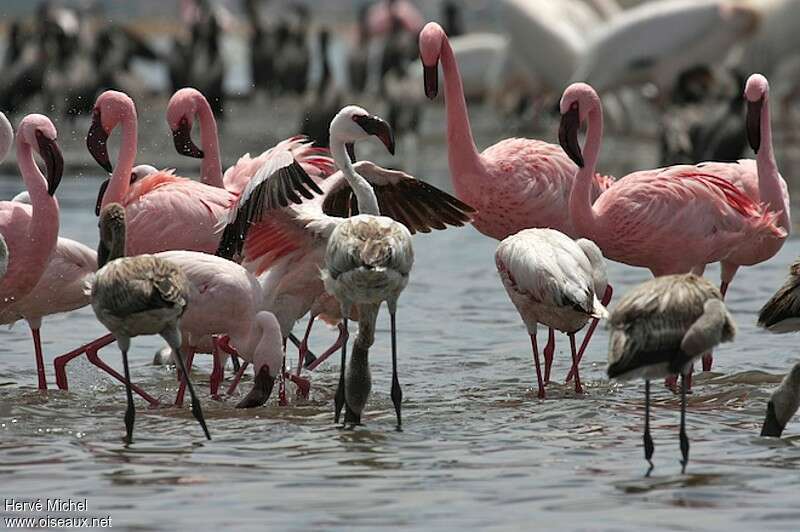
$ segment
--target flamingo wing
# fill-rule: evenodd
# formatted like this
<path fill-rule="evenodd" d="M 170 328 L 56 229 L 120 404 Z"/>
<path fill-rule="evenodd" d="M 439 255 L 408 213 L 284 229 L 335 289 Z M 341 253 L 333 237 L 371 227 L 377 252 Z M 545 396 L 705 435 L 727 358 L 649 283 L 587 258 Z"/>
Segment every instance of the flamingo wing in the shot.
<path fill-rule="evenodd" d="M 442 230 L 448 225 L 455 226 L 462 226 L 470 222 L 475 209 L 451 195 L 429 184 L 401 171 L 388 170 L 368 161 L 363 161 L 353 165 L 357 172 L 370 182 L 377 198 L 380 212 L 406 226 L 413 235 L 417 232 L 428 233 L 433 229 Z M 322 207 L 323 212 L 328 215 L 343 218 L 347 218 L 358 214 L 357 200 L 353 191 L 345 179 L 339 179 L 337 173 L 330 180 L 333 184 L 326 194 Z"/>

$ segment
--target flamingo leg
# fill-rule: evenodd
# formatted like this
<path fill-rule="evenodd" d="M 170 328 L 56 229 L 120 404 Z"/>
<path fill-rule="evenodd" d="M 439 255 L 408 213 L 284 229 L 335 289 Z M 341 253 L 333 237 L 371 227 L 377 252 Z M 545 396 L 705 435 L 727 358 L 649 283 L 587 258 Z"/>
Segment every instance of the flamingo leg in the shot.
<path fill-rule="evenodd" d="M 578 367 L 579 361 L 576 350 L 575 340 L 575 336 L 574 332 L 569 334 L 571 352 L 572 356 L 572 371 L 576 377 L 574 377 L 575 383 L 575 390 L 576 394 L 582 394 L 583 392 L 580 380 L 579 372 Z"/>
<path fill-rule="evenodd" d="M 545 398 L 545 392 L 544 385 L 542 377 L 537 343 L 536 338 L 536 334 L 534 333 L 530 335 L 532 345 L 533 355 L 534 362 L 537 376 L 538 386 L 538 398 L 543 399 Z"/>
<path fill-rule="evenodd" d="M 133 400 L 132 389 L 128 359 L 128 353 L 129 341 L 125 341 L 126 347 L 121 349 L 124 372 L 127 401 L 127 406 L 125 415 L 126 439 L 126 443 L 129 445 L 133 443 L 133 431 L 135 419 L 135 406 Z"/>
<path fill-rule="evenodd" d="M 299 356 L 298 363 L 296 369 L 296 375 L 299 376 L 302 368 L 307 357 L 310 353 L 308 349 L 308 339 L 316 316 L 310 316 L 306 331 L 302 340 L 300 343 L 298 351 L 299 351 Z M 311 359 L 311 364 L 316 358 L 315 356 L 313 361 Z"/>
<path fill-rule="evenodd" d="M 279 384 L 279 406 L 288 406 L 288 402 L 286 394 L 286 386 L 285 382 L 286 368 L 286 356 L 287 338 L 283 338 L 283 350 L 284 354 L 282 360 L 282 366 Z"/>
<path fill-rule="evenodd" d="M 600 320 L 595 318 L 591 320 L 590 325 L 578 351 L 578 364 L 580 364 L 590 340 Z M 611 300 L 613 295 L 613 288 L 608 284 L 600 303 L 604 306 L 607 306 Z M 567 376 L 566 383 L 570 382 L 574 376 L 573 370 L 571 369 Z"/>
<path fill-rule="evenodd" d="M 288 338 L 298 349 L 302 351 L 302 355 L 304 358 L 304 366 L 307 366 L 316 360 L 316 356 L 308 348 L 307 340 L 310 334 L 311 327 L 316 317 L 310 317 L 308 326 L 303 341 L 298 340 L 296 336 L 292 333 L 289 334 Z"/>
<path fill-rule="evenodd" d="M 687 389 L 689 385 L 686 374 L 682 376 L 681 393 L 681 404 L 680 427 L 680 447 L 682 455 L 682 459 L 681 463 L 682 467 L 682 474 L 685 473 L 686 467 L 688 463 L 689 451 L 690 444 L 685 429 L 685 416 L 687 397 Z"/>
<path fill-rule="evenodd" d="M 125 378 L 120 374 L 101 360 L 98 355 L 98 351 L 99 347 L 93 346 L 86 349 L 87 360 L 95 366 L 105 372 L 113 378 L 122 383 L 125 384 Z M 159 406 L 159 401 L 151 396 L 138 386 L 131 383 L 131 389 L 150 404 L 152 406 Z M 108 343 L 114 340 L 113 335 Z M 107 337 L 103 337 L 101 340 Z"/>
<path fill-rule="evenodd" d="M 648 469 L 645 476 L 649 477 L 654 467 L 652 460 L 654 452 L 654 445 L 650 430 L 650 381 L 645 379 L 645 419 L 643 439 L 645 458 L 649 465 Z"/>
<path fill-rule="evenodd" d="M 182 406 L 188 381 L 187 375 L 184 375 L 185 371 L 191 371 L 195 350 L 192 346 L 187 347 L 186 360 L 186 365 L 185 363 L 186 370 L 183 369 L 183 363 L 178 372 L 178 378 L 180 382 L 175 401 L 175 406 Z M 181 356 L 179 352 L 177 356 Z"/>
<path fill-rule="evenodd" d="M 226 391 L 226 395 L 231 395 L 233 394 L 249 364 L 246 360 L 241 365 L 240 369 L 236 373 L 233 380 Z"/>
<path fill-rule="evenodd" d="M 178 366 L 182 376 L 182 384 L 185 384 L 189 391 L 192 402 L 191 408 L 193 415 L 200 425 L 207 439 L 211 440 L 210 434 L 207 427 L 199 400 L 196 395 L 194 388 L 190 379 L 188 370 L 180 353 L 180 333 L 176 328 L 174 331 L 166 330 L 161 333 L 162 336 L 173 349 Z M 190 349 L 190 353 L 193 357 L 194 352 Z"/>
<path fill-rule="evenodd" d="M 555 345 L 555 332 L 553 328 L 548 328 L 548 341 L 543 351 L 543 355 L 545 367 L 544 382 L 547 385 L 550 381 L 551 367 L 554 359 Z"/>
<path fill-rule="evenodd" d="M 401 417 L 402 390 L 399 381 L 397 371 L 397 350 L 395 313 L 390 313 L 391 329 L 392 359 L 392 370 L 393 374 L 392 377 L 391 396 L 396 413 L 397 421 L 397 430 L 400 431 L 402 426 Z"/>
<path fill-rule="evenodd" d="M 342 341 L 341 356 L 340 377 L 335 397 L 335 423 L 339 422 L 341 411 L 345 401 L 345 370 L 347 343 L 347 337 Z M 347 331 L 348 325 L 348 319 L 344 317 L 342 323 L 343 323 L 345 331 Z"/>
<path fill-rule="evenodd" d="M 38 380 L 38 390 L 47 390 L 47 385 L 44 365 L 44 361 L 41 343 L 40 332 L 39 328 L 31 328 L 31 332 L 33 337 Z"/>
<path fill-rule="evenodd" d="M 114 335 L 108 334 L 94 341 L 79 347 L 65 354 L 55 358 L 54 365 L 57 387 L 62 390 L 68 390 L 68 383 L 66 371 L 66 364 L 73 359 L 83 354 L 88 352 L 89 349 L 93 348 L 97 350 L 115 341 Z"/>
<path fill-rule="evenodd" d="M 212 343 L 213 369 L 210 378 L 210 390 L 212 398 L 219 401 L 219 388 L 224 378 L 224 355 L 221 354 L 218 347 L 218 336 L 212 336 Z"/>
<path fill-rule="evenodd" d="M 338 326 L 340 332 L 334 344 L 323 353 L 311 364 L 306 367 L 307 370 L 312 371 L 328 358 L 334 353 L 341 348 L 344 343 L 348 340 L 349 334 L 347 326 L 340 322 Z"/>
<path fill-rule="evenodd" d="M 678 393 L 678 375 L 672 375 L 665 378 L 665 386 L 669 389 L 674 393 Z M 688 386 L 688 390 L 692 390 L 692 384 L 693 366 L 685 377 Z"/>

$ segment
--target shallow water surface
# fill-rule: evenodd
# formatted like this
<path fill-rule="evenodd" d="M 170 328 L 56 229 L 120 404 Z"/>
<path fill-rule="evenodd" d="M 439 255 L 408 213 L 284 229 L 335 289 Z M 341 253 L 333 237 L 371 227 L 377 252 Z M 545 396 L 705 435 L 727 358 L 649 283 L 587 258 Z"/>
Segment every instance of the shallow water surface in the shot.
<path fill-rule="evenodd" d="M 569 366 L 569 343 L 561 335 L 547 400 L 537 400 L 529 337 L 498 280 L 493 261 L 495 243 L 470 227 L 415 237 L 416 265 L 398 311 L 400 374 L 404 395 L 404 431 L 396 433 L 389 391 L 391 370 L 388 318 L 382 313 L 372 354 L 373 394 L 361 428 L 345 431 L 333 424 L 333 396 L 338 376 L 337 357 L 314 374 L 311 399 L 279 408 L 274 397 L 264 409 L 234 410 L 235 397 L 216 403 L 207 394 L 210 360 L 199 355 L 194 373 L 214 441 L 206 442 L 187 408 L 148 409 L 138 401 L 135 445 L 123 446 L 124 389 L 81 358 L 69 366 L 70 391 L 37 392 L 31 342 L 24 322 L 0 333 L 0 468 L 4 499 L 87 498 L 88 510 L 79 516 L 111 516 L 115 528 L 142 530 L 204 528 L 288 530 L 403 528 L 425 530 L 469 528 L 505 530 L 553 527 L 588 530 L 797 528 L 800 512 L 797 507 L 800 423 L 791 423 L 782 442 L 757 437 L 768 394 L 798 355 L 797 336 L 768 336 L 754 327 L 757 310 L 781 282 L 800 246 L 794 239 L 768 264 L 741 270 L 729 293 L 729 303 L 740 329 L 737 341 L 717 349 L 714 373 L 697 376 L 687 412 L 692 455 L 686 476 L 680 474 L 678 439 L 678 398 L 655 384 L 653 435 L 656 443 L 654 476 L 646 479 L 641 443 L 643 384 L 609 384 L 604 374 L 607 334 L 601 327 L 581 368 L 586 394 L 580 398 L 561 383 Z M 62 210 L 62 235 L 96 245 L 96 222 L 92 212 L 97 180 L 65 180 L 59 193 Z M 53 357 L 105 332 L 87 308 L 45 320 L 42 331 L 51 384 Z M 158 340 L 140 337 L 133 342 L 132 371 L 138 383 L 168 401 L 177 388 L 170 370 L 150 365 Z M 646 271 L 610 264 L 610 276 L 618 295 L 650 276 Z M 318 326 L 311 347 L 320 352 L 334 339 L 334 332 Z M 10 197 L 21 185 L 8 177 L 0 183 L 2 197 Z M 428 173 L 446 183 L 443 156 Z M 106 360 L 120 368 L 118 351 L 112 346 L 103 352 Z M 712 267 L 707 274 L 716 281 L 718 270 Z"/>

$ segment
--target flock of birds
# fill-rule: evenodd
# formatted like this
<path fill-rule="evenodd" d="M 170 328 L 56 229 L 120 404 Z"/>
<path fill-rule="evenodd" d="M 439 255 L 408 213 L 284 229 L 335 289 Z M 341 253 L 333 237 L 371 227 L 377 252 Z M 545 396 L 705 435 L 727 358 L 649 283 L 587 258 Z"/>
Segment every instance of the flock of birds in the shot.
<path fill-rule="evenodd" d="M 42 317 L 90 305 L 109 333 L 54 359 L 57 387 L 68 389 L 66 364 L 81 355 L 127 387 L 126 442 L 133 442 L 134 393 L 154 406 L 160 402 L 132 381 L 127 358 L 132 337 L 158 334 L 165 340 L 178 368 L 178 406 L 188 387 L 192 411 L 207 438 L 211 436 L 189 376 L 195 354 L 212 354 L 211 397 L 219 397 L 227 358 L 232 358 L 236 372 L 226 392 L 232 395 L 249 365 L 253 366 L 253 387 L 236 405 L 246 409 L 266 404 L 277 384 L 280 404 L 286 405 L 286 380 L 294 382 L 299 396 L 307 396 L 311 385 L 303 370 L 312 371 L 337 351 L 341 353 L 340 378 L 335 397 L 335 422 L 358 426 L 371 391 L 369 356 L 380 306 L 386 301 L 391 323 L 392 395 L 399 430 L 402 424 L 396 319 L 398 301 L 409 280 L 414 260 L 412 234 L 472 223 L 482 234 L 501 241 L 494 256 L 499 277 L 530 334 L 540 399 L 545 397 L 555 350 L 555 330 L 569 336 L 572 365 L 566 379 L 582 394 L 579 365 L 599 320 L 608 320 L 611 330 L 607 371 L 610 379 L 645 379 L 644 450 L 652 471 L 653 444 L 649 428 L 650 380 L 664 378 L 673 389 L 681 375 L 680 446 L 684 471 L 690 450 L 685 428 L 686 396 L 694 363 L 702 359 L 704 371 L 711 369 L 713 348 L 734 338 L 736 327 L 723 301 L 738 268 L 767 261 L 778 252 L 791 231 L 789 196 L 773 153 L 768 79 L 756 73 L 745 82 L 745 136 L 757 158 L 726 162 L 701 162 L 640 171 L 615 179 L 595 172 L 603 136 L 603 107 L 596 90 L 586 83 L 569 84 L 560 100 L 559 146 L 528 138 L 508 138 L 479 152 L 472 136 L 459 66 L 445 30 L 431 21 L 418 34 L 424 93 L 432 99 L 438 95 L 440 66 L 444 77 L 447 151 L 455 197 L 406 173 L 356 159 L 355 143 L 374 136 L 394 155 L 395 135 L 388 122 L 358 106 L 343 106 L 329 124 L 330 148 L 313 147 L 304 136 L 289 137 L 255 157 L 246 154 L 223 173 L 215 118 L 208 100 L 195 88 L 181 88 L 170 98 L 165 115 L 178 153 L 203 160 L 198 181 L 137 162 L 137 116 L 135 102 L 123 92 L 108 90 L 95 99 L 86 143 L 89 153 L 110 175 L 98 192 L 99 244 L 96 252 L 80 243 L 59 236 L 59 207 L 55 196 L 65 167 L 53 123 L 40 113 L 24 116 L 14 133 L 6 117 L 0 114 L 0 157 L 14 145 L 27 192 L 0 204 L 0 323 L 28 320 L 33 336 L 39 389 L 48 389 L 40 336 Z M 788 281 L 762 309 L 758 324 L 776 333 L 800 329 L 800 262 L 794 264 Z M 800 404 L 800 363 L 771 395 L 761 435 L 778 437 Z M 627 292 L 609 313 L 612 295 L 605 264 L 607 259 L 650 269 L 655 278 Z M 317 357 L 308 348 L 308 338 L 317 317 L 340 327 L 337 342 Z M 115 341 L 121 350 L 124 375 L 104 363 L 97 352 Z M 701 277 L 707 264 L 722 263 L 720 289 Z M 113 164 L 106 145 L 115 129 L 121 132 L 120 151 Z M 537 331 L 539 323 L 550 328 L 541 368 Z M 298 346 L 298 365 L 287 370 L 286 356 L 289 339 Z M 301 341 L 292 334 L 295 323 L 308 313 L 310 322 Z M 349 321 L 358 321 L 358 332 L 348 359 Z M 201 146 L 192 140 L 193 123 L 199 122 Z M 585 144 L 578 142 L 582 125 L 587 129 Z M 34 153 L 44 162 L 44 174 L 35 162 Z M 587 328 L 579 347 L 576 334 Z"/>

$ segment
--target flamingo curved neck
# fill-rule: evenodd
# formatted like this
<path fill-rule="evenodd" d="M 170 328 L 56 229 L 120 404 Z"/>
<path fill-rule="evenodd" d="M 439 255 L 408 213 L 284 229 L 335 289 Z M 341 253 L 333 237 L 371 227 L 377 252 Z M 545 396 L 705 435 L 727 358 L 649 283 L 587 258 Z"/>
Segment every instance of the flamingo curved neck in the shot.
<path fill-rule="evenodd" d="M 482 168 L 480 157 L 476 147 L 471 129 L 461 76 L 453 50 L 447 37 L 443 34 L 441 49 L 441 60 L 445 84 L 445 106 L 447 117 L 447 128 L 448 156 L 452 179 L 455 185 L 466 176 L 480 172 Z"/>
<path fill-rule="evenodd" d="M 780 226 L 789 233 L 791 228 L 790 215 L 785 204 L 781 181 L 774 154 L 773 146 L 769 105 L 769 96 L 765 94 L 760 120 L 761 148 L 756 156 L 760 200 L 768 205 L 769 209 L 779 214 L 778 221 Z"/>
<path fill-rule="evenodd" d="M 107 189 L 103 197 L 102 203 L 102 207 L 114 202 L 118 203 L 125 204 L 124 200 L 130 188 L 130 177 L 135 160 L 137 149 L 137 120 L 135 116 L 127 116 L 121 120 L 121 141 L 117 163 L 114 169 Z"/>
<path fill-rule="evenodd" d="M 591 190 L 601 143 L 603 128 L 603 116 L 601 107 L 595 107 L 589 111 L 586 140 L 584 150 L 584 166 L 578 170 L 570 197 L 570 209 L 574 225 L 581 236 L 595 240 L 597 220 L 592 205 Z"/>
<path fill-rule="evenodd" d="M 214 187 L 223 188 L 223 177 L 222 173 L 218 131 L 217 125 L 212 111 L 208 102 L 202 97 L 197 112 L 200 126 L 201 142 L 202 149 L 204 154 L 201 165 L 201 179 L 203 183 Z"/>
<path fill-rule="evenodd" d="M 341 171 L 353 190 L 357 200 L 359 213 L 377 216 L 381 215 L 375 193 L 370 184 L 367 180 L 356 172 L 351 162 L 344 143 L 334 135 L 331 138 L 331 153 L 337 166 Z"/>

